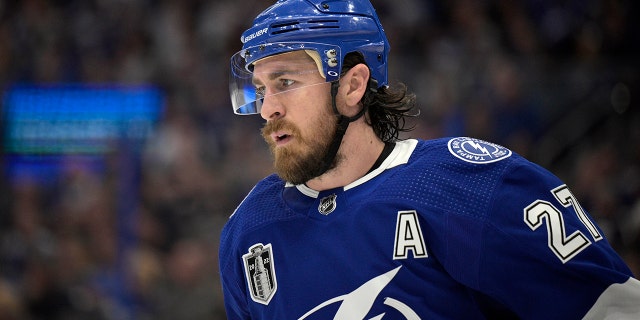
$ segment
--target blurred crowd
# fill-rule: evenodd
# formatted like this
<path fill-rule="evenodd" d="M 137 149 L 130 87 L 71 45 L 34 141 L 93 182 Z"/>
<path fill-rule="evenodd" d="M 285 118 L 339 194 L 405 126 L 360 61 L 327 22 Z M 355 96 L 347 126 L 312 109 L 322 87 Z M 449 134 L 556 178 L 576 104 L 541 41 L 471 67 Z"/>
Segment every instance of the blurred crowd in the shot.
<path fill-rule="evenodd" d="M 256 181 L 272 172 L 270 155 L 259 133 L 262 121 L 259 116 L 233 116 L 228 94 L 228 60 L 241 46 L 239 38 L 255 15 L 271 4 L 271 0 L 0 0 L 0 91 L 17 82 L 50 83 L 96 83 L 151 84 L 159 86 L 166 96 L 163 117 L 137 159 L 140 163 L 131 167 L 119 160 L 118 153 L 110 154 L 106 173 L 96 173 L 70 161 L 61 179 L 47 185 L 27 179 L 12 181 L 3 170 L 0 194 L 0 320 L 77 319 L 224 319 L 217 263 L 219 233 L 226 219 Z M 416 129 L 405 137 L 429 138 L 458 135 L 477 137 L 505 145 L 559 175 L 603 229 L 610 242 L 640 276 L 640 114 L 637 95 L 640 91 L 638 3 L 630 0 L 481 0 L 373 0 L 391 43 L 390 80 L 406 83 L 418 96 L 421 115 L 413 121 Z M 123 222 L 118 210 L 124 184 L 134 182 L 127 190 L 135 201 L 129 218 Z M 125 245 L 121 236 L 123 228 L 131 231 Z"/>

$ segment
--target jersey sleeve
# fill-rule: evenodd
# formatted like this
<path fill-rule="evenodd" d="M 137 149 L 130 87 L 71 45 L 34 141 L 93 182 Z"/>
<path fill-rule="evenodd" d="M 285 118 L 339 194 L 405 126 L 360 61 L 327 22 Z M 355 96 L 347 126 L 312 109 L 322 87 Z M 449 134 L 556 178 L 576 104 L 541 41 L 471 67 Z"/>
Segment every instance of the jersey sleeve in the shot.
<path fill-rule="evenodd" d="M 497 184 L 486 215 L 482 218 L 461 214 L 451 214 L 446 221 L 449 235 L 449 248 L 464 248 L 458 256 L 451 250 L 449 256 L 453 259 L 465 260 L 465 256 L 475 257 L 473 263 L 455 265 L 468 267 L 460 278 L 477 291 L 495 300 L 524 319 L 560 318 L 565 319 L 581 318 L 594 306 L 600 297 L 611 286 L 627 283 L 632 273 L 608 243 L 603 233 L 584 210 L 566 185 L 548 171 L 532 163 L 521 161 L 510 166 Z M 640 295 L 637 287 L 626 292 L 626 299 L 640 300 Z"/>
<path fill-rule="evenodd" d="M 269 224 L 274 219 L 279 219 L 283 210 L 274 209 L 276 202 L 284 184 L 275 174 L 260 181 L 248 194 L 238 206 L 225 225 L 220 235 L 219 267 L 227 319 L 232 320 L 238 320 L 251 319 L 252 311 L 249 304 L 250 296 L 247 285 L 244 260 L 242 256 L 246 254 L 240 248 L 249 248 L 248 244 L 254 244 L 248 238 L 253 230 L 265 224 Z M 267 204 L 271 206 L 269 210 L 265 209 Z"/>

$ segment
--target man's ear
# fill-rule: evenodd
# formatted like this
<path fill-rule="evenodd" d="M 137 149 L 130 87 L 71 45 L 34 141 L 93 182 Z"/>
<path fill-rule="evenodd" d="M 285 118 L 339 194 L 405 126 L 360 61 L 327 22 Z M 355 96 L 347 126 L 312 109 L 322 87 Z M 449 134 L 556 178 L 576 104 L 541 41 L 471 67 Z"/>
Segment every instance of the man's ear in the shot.
<path fill-rule="evenodd" d="M 364 64 L 360 63 L 352 67 L 342 78 L 340 89 L 345 90 L 345 102 L 348 107 L 358 106 L 367 89 L 370 72 L 368 67 Z"/>

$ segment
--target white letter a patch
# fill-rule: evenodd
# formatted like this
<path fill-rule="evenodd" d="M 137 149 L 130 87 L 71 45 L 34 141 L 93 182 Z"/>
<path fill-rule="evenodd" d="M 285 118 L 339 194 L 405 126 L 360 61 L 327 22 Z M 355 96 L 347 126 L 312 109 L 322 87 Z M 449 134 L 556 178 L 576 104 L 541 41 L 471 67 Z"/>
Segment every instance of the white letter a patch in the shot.
<path fill-rule="evenodd" d="M 408 259 L 408 251 L 413 251 L 413 258 L 424 258 L 428 257 L 423 236 L 416 211 L 399 211 L 398 213 L 395 234 L 393 260 L 402 259 Z"/>

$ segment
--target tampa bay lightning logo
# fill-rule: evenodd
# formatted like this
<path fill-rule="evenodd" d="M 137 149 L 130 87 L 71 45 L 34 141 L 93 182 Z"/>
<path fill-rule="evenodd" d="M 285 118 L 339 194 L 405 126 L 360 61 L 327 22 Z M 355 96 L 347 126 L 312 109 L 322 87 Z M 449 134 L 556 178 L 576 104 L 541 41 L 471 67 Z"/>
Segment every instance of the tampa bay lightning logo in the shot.
<path fill-rule="evenodd" d="M 303 320 L 308 318 L 326 307 L 335 303 L 340 303 L 340 306 L 333 318 L 335 320 L 345 320 L 364 319 L 369 312 L 375 301 L 382 291 L 392 280 L 401 268 L 401 266 L 394 269 L 372 279 L 368 281 L 355 290 L 347 294 L 330 299 L 317 306 L 299 318 L 298 320 Z M 384 305 L 399 312 L 405 320 L 420 320 L 421 318 L 406 304 L 390 297 L 384 299 Z M 385 312 L 367 320 L 378 320 L 385 319 Z"/>
<path fill-rule="evenodd" d="M 459 137 L 449 140 L 448 145 L 449 150 L 453 155 L 462 160 L 470 163 L 483 164 L 490 163 L 502 160 L 511 156 L 512 154 L 511 150 L 496 144 L 477 139 L 465 137 Z"/>

